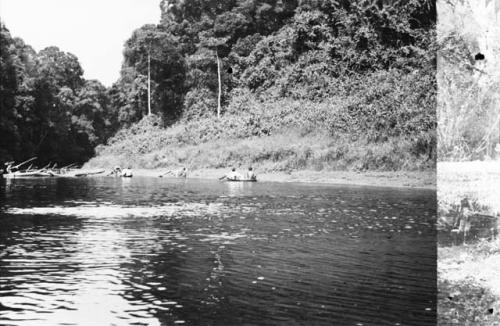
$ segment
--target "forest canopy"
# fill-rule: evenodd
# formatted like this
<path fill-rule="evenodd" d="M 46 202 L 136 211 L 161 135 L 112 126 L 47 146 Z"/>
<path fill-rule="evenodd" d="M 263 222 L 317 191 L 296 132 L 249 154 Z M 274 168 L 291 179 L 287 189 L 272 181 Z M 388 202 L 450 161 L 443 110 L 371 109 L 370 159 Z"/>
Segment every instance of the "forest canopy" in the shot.
<path fill-rule="evenodd" d="M 1 93 L 1 146 L 0 159 L 18 159 L 37 154 L 44 161 L 82 162 L 92 157 L 96 146 L 116 139 L 109 139 L 117 130 L 131 128 L 147 115 L 147 86 L 148 62 L 151 68 L 152 112 L 161 118 L 158 129 L 182 123 L 192 127 L 183 135 L 186 140 L 199 131 L 198 141 L 207 141 L 211 137 L 231 137 L 264 136 L 303 124 L 305 115 L 312 124 L 307 128 L 325 130 L 332 137 L 346 136 L 367 137 L 370 142 L 383 142 L 392 137 L 405 137 L 411 140 L 415 155 L 423 155 L 432 161 L 434 157 L 435 125 L 436 7 L 434 1 L 420 0 L 399 1 L 379 0 L 222 0 L 161 0 L 161 21 L 155 25 L 146 25 L 135 30 L 124 46 L 124 59 L 120 77 L 108 90 L 98 82 L 84 80 L 77 58 L 56 48 L 48 48 L 37 53 L 19 39 L 12 37 L 2 24 Z M 216 120 L 218 96 L 218 63 L 220 63 L 222 120 Z M 282 100 L 291 101 L 285 114 L 282 110 Z M 227 128 L 218 129 L 218 121 L 225 121 Z"/>
<path fill-rule="evenodd" d="M 97 80 L 86 80 L 82 77 L 83 71 L 77 57 L 56 47 L 49 47 L 37 52 L 20 38 L 12 38 L 7 28 L 2 23 L 0 35 L 0 74 L 1 78 L 0 89 L 0 161 L 18 160 L 37 155 L 40 162 L 78 162 L 93 156 L 95 146 L 104 142 L 113 132 L 112 126 L 113 112 L 108 103 L 107 89 Z"/>

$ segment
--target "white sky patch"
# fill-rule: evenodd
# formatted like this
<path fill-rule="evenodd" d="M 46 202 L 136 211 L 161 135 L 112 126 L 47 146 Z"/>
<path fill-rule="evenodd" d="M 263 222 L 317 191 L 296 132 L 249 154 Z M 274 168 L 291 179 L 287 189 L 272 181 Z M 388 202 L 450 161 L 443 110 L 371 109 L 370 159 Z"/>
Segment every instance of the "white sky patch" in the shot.
<path fill-rule="evenodd" d="M 97 79 L 105 85 L 109 86 L 118 79 L 123 57 L 123 46 L 134 30 L 146 24 L 158 24 L 160 20 L 160 0 L 34 0 L 0 0 L 0 18 L 10 31 L 13 37 L 20 37 L 37 51 L 49 46 L 58 46 L 62 51 L 72 53 L 78 57 L 86 79 Z"/>

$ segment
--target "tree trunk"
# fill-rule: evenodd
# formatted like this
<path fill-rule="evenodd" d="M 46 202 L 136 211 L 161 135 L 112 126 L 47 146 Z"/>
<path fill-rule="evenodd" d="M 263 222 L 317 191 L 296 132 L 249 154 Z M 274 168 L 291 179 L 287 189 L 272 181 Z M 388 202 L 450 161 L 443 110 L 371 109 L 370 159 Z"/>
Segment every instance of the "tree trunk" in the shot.
<path fill-rule="evenodd" d="M 151 106 L 150 89 L 150 54 L 148 50 L 148 115 L 151 115 Z"/>
<path fill-rule="evenodd" d="M 220 118 L 221 106 L 221 80 L 220 63 L 220 59 L 219 59 L 217 51 L 216 52 L 217 61 L 218 75 L 218 104 L 217 113 L 217 117 Z"/>

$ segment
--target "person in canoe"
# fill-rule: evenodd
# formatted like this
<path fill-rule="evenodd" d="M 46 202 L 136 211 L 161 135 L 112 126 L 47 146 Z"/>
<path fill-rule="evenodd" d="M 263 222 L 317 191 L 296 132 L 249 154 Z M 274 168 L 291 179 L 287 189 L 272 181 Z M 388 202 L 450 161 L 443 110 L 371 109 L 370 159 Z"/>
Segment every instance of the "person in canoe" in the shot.
<path fill-rule="evenodd" d="M 218 179 L 221 180 L 226 179 L 230 181 L 238 181 L 243 179 L 243 176 L 239 173 L 235 171 L 237 170 L 233 167 L 229 173 Z"/>
<path fill-rule="evenodd" d="M 177 177 L 181 177 L 186 178 L 187 176 L 187 171 L 186 167 L 181 167 L 183 168 L 178 171 L 177 172 Z"/>
<path fill-rule="evenodd" d="M 257 177 L 254 171 L 252 170 L 254 169 L 250 166 L 247 171 L 245 176 L 245 180 L 254 181 L 258 180 L 257 179 Z"/>
<path fill-rule="evenodd" d="M 129 167 L 122 170 L 121 176 L 124 177 L 131 177 L 133 176 L 131 167 L 129 165 Z"/>
<path fill-rule="evenodd" d="M 121 176 L 122 172 L 122 170 L 120 166 L 115 166 L 109 174 L 109 175 L 114 176 Z"/>

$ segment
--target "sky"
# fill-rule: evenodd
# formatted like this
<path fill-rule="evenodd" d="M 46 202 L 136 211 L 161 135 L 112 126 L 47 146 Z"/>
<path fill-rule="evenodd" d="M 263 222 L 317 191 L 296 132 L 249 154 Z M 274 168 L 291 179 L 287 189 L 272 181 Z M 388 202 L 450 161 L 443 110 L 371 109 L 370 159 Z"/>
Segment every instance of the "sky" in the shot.
<path fill-rule="evenodd" d="M 133 31 L 145 24 L 157 24 L 160 20 L 160 0 L 0 0 L 0 18 L 5 24 L 13 37 L 20 37 L 37 51 L 49 46 L 58 46 L 62 51 L 72 53 L 78 57 L 86 79 L 97 79 L 105 85 L 109 86 L 118 79 L 123 57 L 122 53 L 124 43 L 131 35 Z"/>

